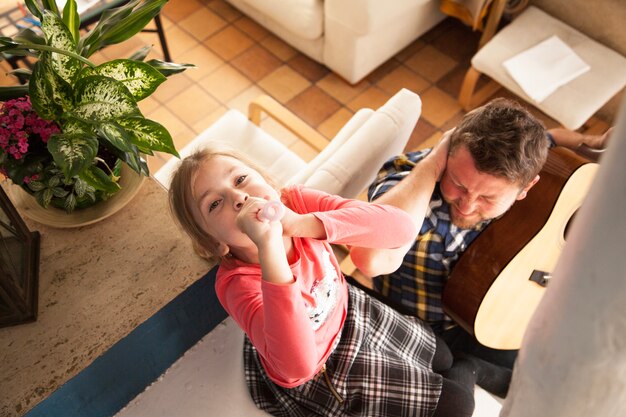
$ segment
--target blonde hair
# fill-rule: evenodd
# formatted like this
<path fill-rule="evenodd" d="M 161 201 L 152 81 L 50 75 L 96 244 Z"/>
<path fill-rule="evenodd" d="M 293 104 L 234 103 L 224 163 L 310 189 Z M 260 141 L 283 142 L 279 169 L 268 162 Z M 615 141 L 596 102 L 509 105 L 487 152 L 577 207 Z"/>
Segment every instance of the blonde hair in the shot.
<path fill-rule="evenodd" d="M 219 248 L 220 243 L 212 236 L 206 232 L 194 217 L 190 202 L 194 201 L 192 184 L 198 171 L 204 163 L 217 156 L 223 156 L 233 158 L 238 160 L 260 173 L 270 185 L 276 188 L 276 182 L 254 163 L 244 156 L 231 149 L 216 147 L 207 147 L 195 152 L 182 160 L 173 175 L 168 193 L 169 205 L 171 213 L 186 234 L 191 238 L 194 249 L 199 256 L 211 261 L 215 261 L 220 257 Z"/>

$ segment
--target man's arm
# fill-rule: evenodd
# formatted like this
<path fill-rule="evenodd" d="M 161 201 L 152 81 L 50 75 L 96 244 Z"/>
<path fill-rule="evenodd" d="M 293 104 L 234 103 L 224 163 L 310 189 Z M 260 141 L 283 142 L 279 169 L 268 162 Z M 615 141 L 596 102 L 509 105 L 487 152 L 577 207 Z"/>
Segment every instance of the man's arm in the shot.
<path fill-rule="evenodd" d="M 585 146 L 592 149 L 600 150 L 606 148 L 609 140 L 610 134 L 613 128 L 608 129 L 603 135 L 590 135 L 567 129 L 561 128 L 548 129 L 548 132 L 552 137 L 556 145 L 566 147 L 575 150 Z"/>
<path fill-rule="evenodd" d="M 422 224 L 436 183 L 444 172 L 448 154 L 450 131 L 447 131 L 436 147 L 414 167 L 405 178 L 377 199 L 376 203 L 392 205 L 407 212 L 418 227 Z M 395 249 L 379 249 L 355 247 L 350 248 L 350 255 L 355 266 L 367 277 L 372 277 L 393 272 L 399 268 L 405 255 L 415 241 L 412 241 L 403 246 Z"/>

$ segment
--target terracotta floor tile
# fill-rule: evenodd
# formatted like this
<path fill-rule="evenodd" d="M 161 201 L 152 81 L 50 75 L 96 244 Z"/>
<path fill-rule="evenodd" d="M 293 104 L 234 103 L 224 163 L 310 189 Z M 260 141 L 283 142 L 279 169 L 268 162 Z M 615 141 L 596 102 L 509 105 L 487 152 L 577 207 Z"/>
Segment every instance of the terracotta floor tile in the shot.
<path fill-rule="evenodd" d="M 457 127 L 465 115 L 467 113 L 462 109 L 460 109 L 460 110 L 441 126 L 440 129 L 442 132 L 446 132 L 446 131 L 454 128 Z"/>
<path fill-rule="evenodd" d="M 427 80 L 415 72 L 410 70 L 404 66 L 400 66 L 386 76 L 376 83 L 376 85 L 390 94 L 394 94 L 403 88 L 406 88 L 416 93 L 420 93 L 431 85 L 428 80 Z"/>
<path fill-rule="evenodd" d="M 219 15 L 228 22 L 232 22 L 236 20 L 242 16 L 242 13 L 230 4 L 223 0 L 214 0 L 208 2 L 208 7 Z"/>
<path fill-rule="evenodd" d="M 234 25 L 240 30 L 251 38 L 258 42 L 266 37 L 270 35 L 270 32 L 265 28 L 252 19 L 246 16 L 242 16 L 242 17 L 234 21 Z"/>
<path fill-rule="evenodd" d="M 137 37 L 133 37 L 123 42 L 118 44 L 107 46 L 99 52 L 108 60 L 122 58 L 127 58 L 147 44 L 141 40 L 142 39 Z M 158 46 L 158 40 L 155 45 L 155 49 L 158 49 L 160 54 L 160 46 Z"/>
<path fill-rule="evenodd" d="M 402 50 L 396 54 L 394 58 L 399 61 L 402 62 L 414 55 L 416 52 L 423 48 L 427 44 L 420 38 L 418 38 Z"/>
<path fill-rule="evenodd" d="M 331 141 L 337 134 L 353 116 L 354 112 L 351 111 L 344 107 L 341 107 L 338 111 L 328 118 L 317 127 L 317 130 L 323 135 Z"/>
<path fill-rule="evenodd" d="M 371 85 L 369 81 L 364 80 L 354 85 L 350 84 L 335 74 L 331 72 L 322 79 L 318 81 L 316 85 L 343 104 L 347 103 L 365 90 Z"/>
<path fill-rule="evenodd" d="M 440 131 L 436 131 L 436 132 L 422 142 L 418 145 L 418 150 L 422 149 L 431 148 L 432 148 L 438 144 L 440 140 L 444 133 Z"/>
<path fill-rule="evenodd" d="M 327 119 L 337 111 L 341 107 L 340 103 L 317 86 L 311 86 L 300 94 L 296 96 L 287 103 L 287 107 L 311 126 L 316 127 Z"/>
<path fill-rule="evenodd" d="M 287 61 L 299 53 L 297 50 L 272 34 L 270 35 L 263 39 L 262 39 L 260 43 L 276 56 L 283 61 Z"/>
<path fill-rule="evenodd" d="M 248 115 L 248 107 L 251 102 L 259 96 L 267 93 L 257 86 L 258 85 L 253 84 L 233 98 L 226 103 L 227 107 L 230 109 L 237 109 L 243 113 L 243 114 Z"/>
<path fill-rule="evenodd" d="M 197 123 L 221 105 L 218 101 L 202 89 L 193 85 L 188 88 L 180 92 L 165 104 L 172 113 L 188 126 L 192 126 Z"/>
<path fill-rule="evenodd" d="M 150 50 L 145 60 L 155 59 L 164 60 L 164 52 L 162 46 L 156 33 L 146 32 L 140 32 L 133 38 L 141 40 L 143 46 L 151 46 Z M 169 39 L 166 36 L 166 44 L 168 48 L 170 54 L 170 58 L 173 62 L 177 62 L 178 56 L 177 51 L 172 50 L 172 45 Z M 127 56 L 129 56 L 131 50 L 123 52 Z M 134 50 L 131 52 L 135 52 Z"/>
<path fill-rule="evenodd" d="M 383 78 L 396 69 L 401 65 L 401 62 L 394 58 L 388 60 L 376 69 L 366 76 L 366 80 L 372 84 L 376 84 L 378 82 Z"/>
<path fill-rule="evenodd" d="M 449 57 L 435 48 L 429 45 L 427 45 L 405 61 L 406 66 L 423 76 L 428 80 L 432 82 L 436 82 L 442 77 L 450 71 L 457 65 L 457 61 Z"/>
<path fill-rule="evenodd" d="M 213 35 L 204 42 L 214 52 L 227 61 L 242 53 L 244 51 L 253 45 L 253 40 L 242 32 L 233 26 L 227 26 L 225 29 Z"/>
<path fill-rule="evenodd" d="M 231 65 L 239 70 L 240 72 L 251 80 L 255 82 L 265 77 L 282 65 L 282 62 L 274 55 L 261 46 L 256 44 L 232 60 Z"/>
<path fill-rule="evenodd" d="M 172 57 L 178 56 L 195 47 L 199 44 L 198 40 L 193 37 L 189 33 L 177 26 L 173 26 L 167 33 L 166 37 L 168 44 Z M 155 49 L 158 49 L 157 43 L 155 45 Z"/>
<path fill-rule="evenodd" d="M 430 43 L 437 39 L 440 36 L 446 32 L 450 27 L 455 25 L 455 18 L 449 17 L 443 20 L 420 37 L 421 42 Z"/>
<path fill-rule="evenodd" d="M 176 61 L 179 63 L 188 63 L 193 64 L 197 67 L 188 69 L 184 73 L 185 75 L 196 82 L 203 78 L 214 71 L 226 62 L 202 44 L 197 45 L 197 46 L 178 56 Z"/>
<path fill-rule="evenodd" d="M 478 45 L 482 32 L 476 31 L 472 31 L 471 28 L 465 25 L 457 19 L 451 19 L 445 32 L 432 41 L 430 45 L 440 51 L 457 61 L 469 60 L 478 51 Z"/>
<path fill-rule="evenodd" d="M 299 143 L 301 143 L 301 139 L 278 122 L 274 119 L 266 116 L 263 120 L 262 118 L 261 128 L 270 135 L 290 149 L 295 146 Z"/>
<path fill-rule="evenodd" d="M 432 135 L 437 132 L 437 128 L 423 118 L 420 117 L 407 143 L 404 150 L 411 151 L 417 150 L 425 148 L 421 144 Z"/>
<path fill-rule="evenodd" d="M 202 87 L 206 91 L 222 103 L 225 103 L 243 91 L 253 83 L 237 70 L 229 64 L 225 64 L 217 69 L 207 76 L 203 78 L 198 82 Z"/>
<path fill-rule="evenodd" d="M 443 76 L 436 82 L 436 86 L 451 96 L 458 97 L 462 83 L 469 66 L 469 62 L 465 62 L 456 65 L 453 69 Z M 481 77 L 479 81 L 480 85 L 485 83 L 480 81 L 487 77 Z"/>
<path fill-rule="evenodd" d="M 455 115 L 461 108 L 457 100 L 436 87 L 433 86 L 422 93 L 422 117 L 436 127 L 440 127 Z"/>
<path fill-rule="evenodd" d="M 208 128 L 223 115 L 229 110 L 224 105 L 220 105 L 217 109 L 215 109 L 209 114 L 193 125 L 192 129 L 196 136 L 198 135 Z"/>
<path fill-rule="evenodd" d="M 214 12 L 204 7 L 177 23 L 179 26 L 199 41 L 203 41 L 226 26 L 228 23 Z"/>
<path fill-rule="evenodd" d="M 179 92 L 189 87 L 194 82 L 184 73 L 171 75 L 165 82 L 160 85 L 157 89 L 151 96 L 157 100 L 161 103 L 165 103 L 169 100 Z"/>
<path fill-rule="evenodd" d="M 299 53 L 287 61 L 287 64 L 296 71 L 310 81 L 314 83 L 330 73 L 329 69 L 323 65 L 316 62 L 305 55 L 300 53 Z"/>
<path fill-rule="evenodd" d="M 161 13 L 169 19 L 174 22 L 178 22 L 204 7 L 199 1 L 195 0 L 169 0 L 164 6 Z"/>
<path fill-rule="evenodd" d="M 175 147 L 178 150 L 182 149 L 196 134 L 172 112 L 164 106 L 161 106 L 145 116 L 150 119 L 156 121 L 166 127 L 173 139 Z"/>
<path fill-rule="evenodd" d="M 362 108 L 370 108 L 376 110 L 386 102 L 392 95 L 383 90 L 375 86 L 371 86 L 365 90 L 360 94 L 346 104 L 348 108 L 356 112 L 357 111 Z"/>
<path fill-rule="evenodd" d="M 142 113 L 142 114 L 146 114 L 154 110 L 161 105 L 156 99 L 151 96 L 150 96 L 138 102 L 139 107 Z"/>
<path fill-rule="evenodd" d="M 303 91 L 311 85 L 309 81 L 300 75 L 291 68 L 286 65 L 283 65 L 258 82 L 258 85 L 266 91 L 271 96 L 280 102 L 284 104 Z"/>

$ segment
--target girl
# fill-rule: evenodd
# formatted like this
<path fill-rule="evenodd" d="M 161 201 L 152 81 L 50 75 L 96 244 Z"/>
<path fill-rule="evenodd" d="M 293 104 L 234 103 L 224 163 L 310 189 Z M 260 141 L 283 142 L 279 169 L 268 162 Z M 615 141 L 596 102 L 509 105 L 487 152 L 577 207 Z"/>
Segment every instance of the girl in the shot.
<path fill-rule="evenodd" d="M 438 343 L 429 327 L 417 319 L 406 317 L 346 283 L 329 243 L 343 244 L 353 247 L 397 248 L 413 241 L 418 229 L 407 213 L 397 208 L 341 198 L 300 186 L 290 186 L 278 192 L 256 168 L 234 153 L 226 151 L 203 150 L 183 160 L 172 180 L 169 196 L 172 211 L 201 254 L 221 258 L 215 284 L 219 301 L 246 334 L 244 349 L 245 378 L 254 402 L 269 414 L 280 416 L 471 416 L 474 404 L 471 367 L 465 366 L 462 376 L 466 383 L 456 378 L 460 366 L 449 369 L 453 359 L 444 344 Z M 286 209 L 280 221 L 267 221 L 260 214 L 268 200 L 281 200 Z M 438 371 L 454 377 L 456 381 L 444 377 Z"/>

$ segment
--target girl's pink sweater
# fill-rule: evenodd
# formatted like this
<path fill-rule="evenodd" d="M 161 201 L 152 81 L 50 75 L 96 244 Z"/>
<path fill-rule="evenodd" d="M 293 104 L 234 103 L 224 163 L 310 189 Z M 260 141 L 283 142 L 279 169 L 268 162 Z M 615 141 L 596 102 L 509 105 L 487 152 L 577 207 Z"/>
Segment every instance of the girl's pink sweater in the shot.
<path fill-rule="evenodd" d="M 232 258 L 223 260 L 217 272 L 216 289 L 219 300 L 229 314 L 245 332 L 258 351 L 263 365 L 270 378 L 280 386 L 291 388 L 304 383 L 316 375 L 334 348 L 334 343 L 342 328 L 345 318 L 348 300 L 347 284 L 340 270 L 339 264 L 333 253 L 330 243 L 361 247 L 396 248 L 414 239 L 417 234 L 417 228 L 407 213 L 395 207 L 345 199 L 301 186 L 292 186 L 283 190 L 283 201 L 287 207 L 300 214 L 312 213 L 323 223 L 326 233 L 326 241 L 309 238 L 293 238 L 296 259 L 290 265 L 295 282 L 285 285 L 275 284 L 262 280 L 260 264 L 248 264 Z M 337 288 L 336 302 L 330 306 L 324 321 L 316 330 L 309 315 L 310 310 L 318 301 L 316 290 L 322 280 L 332 280 Z"/>

